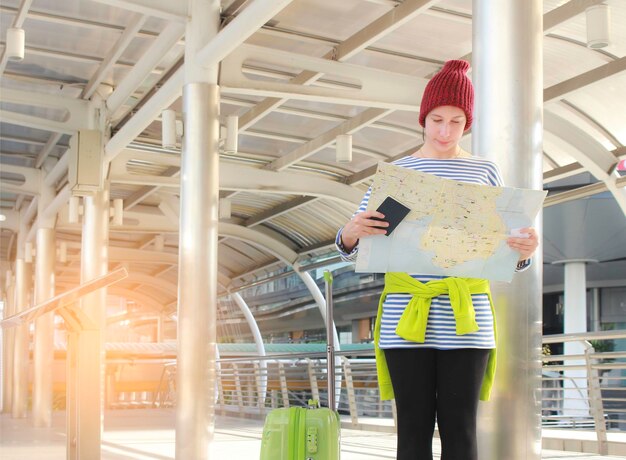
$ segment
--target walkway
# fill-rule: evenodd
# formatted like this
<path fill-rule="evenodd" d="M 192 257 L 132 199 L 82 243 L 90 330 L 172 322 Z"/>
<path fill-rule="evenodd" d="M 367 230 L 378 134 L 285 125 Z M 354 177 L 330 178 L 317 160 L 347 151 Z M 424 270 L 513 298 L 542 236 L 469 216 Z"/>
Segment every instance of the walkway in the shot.
<path fill-rule="evenodd" d="M 175 415 L 172 409 L 109 410 L 105 415 L 105 429 L 102 444 L 102 460 L 174 460 L 175 444 L 174 423 Z M 54 415 L 52 429 L 33 428 L 30 419 L 13 419 L 7 414 L 0 415 L 0 457 L 4 460 L 65 460 L 65 414 L 60 412 Z M 219 416 L 216 423 L 215 437 L 211 459 L 255 459 L 259 457 L 262 422 L 254 419 L 242 419 Z M 374 460 L 395 458 L 395 435 L 382 432 L 342 429 L 342 460 Z M 624 459 L 624 457 L 602 457 L 598 455 L 544 450 L 542 459 L 581 460 Z M 435 440 L 435 458 L 439 459 L 439 442 Z"/>

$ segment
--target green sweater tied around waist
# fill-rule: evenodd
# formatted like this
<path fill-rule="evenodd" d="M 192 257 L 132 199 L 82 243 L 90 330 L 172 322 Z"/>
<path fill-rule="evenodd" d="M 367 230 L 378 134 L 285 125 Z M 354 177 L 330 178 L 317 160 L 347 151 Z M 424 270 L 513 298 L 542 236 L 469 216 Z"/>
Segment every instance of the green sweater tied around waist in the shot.
<path fill-rule="evenodd" d="M 379 348 L 380 333 L 383 304 L 388 294 L 395 293 L 410 294 L 412 297 L 400 319 L 396 331 L 397 335 L 407 340 L 419 343 L 424 343 L 429 312 L 432 298 L 446 294 L 450 297 L 450 301 L 456 324 L 456 334 L 461 335 L 479 331 L 471 294 L 487 294 L 490 303 L 494 321 L 494 338 L 495 336 L 495 314 L 488 280 L 475 278 L 463 278 L 451 277 L 422 283 L 405 273 L 385 273 L 385 286 L 380 298 L 374 332 L 377 369 L 381 400 L 388 400 L 394 397 L 392 384 L 383 350 Z M 496 351 L 494 347 L 490 353 L 487 367 L 480 392 L 480 399 L 484 401 L 489 400 L 495 374 L 496 362 Z"/>

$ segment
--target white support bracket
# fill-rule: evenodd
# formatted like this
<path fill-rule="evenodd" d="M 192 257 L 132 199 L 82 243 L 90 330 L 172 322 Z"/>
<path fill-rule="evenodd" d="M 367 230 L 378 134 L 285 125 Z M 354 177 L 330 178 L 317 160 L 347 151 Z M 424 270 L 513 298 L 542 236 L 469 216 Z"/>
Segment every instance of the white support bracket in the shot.
<path fill-rule="evenodd" d="M 2 109 L 0 118 L 5 122 L 65 134 L 71 134 L 78 129 L 88 129 L 94 111 L 92 103 L 88 101 L 67 97 L 14 89 L 3 88 L 2 93 L 3 102 L 8 102 L 16 104 L 67 111 L 67 116 L 63 121 L 53 120 L 46 118 L 27 115 Z"/>
<path fill-rule="evenodd" d="M 336 103 L 396 110 L 419 111 L 419 104 L 423 90 L 427 82 L 425 78 L 419 78 L 376 69 L 293 53 L 254 45 L 243 44 L 222 61 L 220 87 L 222 94 L 242 94 L 266 97 L 273 97 L 331 103 Z M 297 73 L 306 70 L 338 77 L 357 82 L 357 87 L 342 89 L 313 86 L 304 86 L 292 83 L 252 80 L 246 77 L 243 66 L 249 60 L 265 64 L 294 69 Z"/>
<path fill-rule="evenodd" d="M 11 181 L 7 178 L 0 180 L 0 184 L 3 190 L 9 192 L 30 195 L 37 195 L 39 194 L 42 170 L 22 166 L 3 164 L 2 167 L 2 172 L 5 174 L 9 173 L 10 174 L 22 176 L 24 179 L 24 183 L 17 183 L 19 180 Z"/>

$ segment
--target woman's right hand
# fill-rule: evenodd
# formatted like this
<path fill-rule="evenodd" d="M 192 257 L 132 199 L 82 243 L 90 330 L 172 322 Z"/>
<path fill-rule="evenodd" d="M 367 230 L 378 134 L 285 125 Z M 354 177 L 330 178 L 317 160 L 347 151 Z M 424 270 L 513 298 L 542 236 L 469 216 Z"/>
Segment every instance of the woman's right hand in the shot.
<path fill-rule="evenodd" d="M 388 227 L 389 223 L 385 221 L 376 220 L 371 218 L 374 217 L 384 219 L 384 214 L 376 211 L 363 211 L 365 212 L 358 213 L 345 225 L 341 234 L 341 240 L 346 251 L 349 252 L 355 247 L 361 237 L 372 235 L 385 234 L 388 232 L 385 229 L 376 227 Z"/>

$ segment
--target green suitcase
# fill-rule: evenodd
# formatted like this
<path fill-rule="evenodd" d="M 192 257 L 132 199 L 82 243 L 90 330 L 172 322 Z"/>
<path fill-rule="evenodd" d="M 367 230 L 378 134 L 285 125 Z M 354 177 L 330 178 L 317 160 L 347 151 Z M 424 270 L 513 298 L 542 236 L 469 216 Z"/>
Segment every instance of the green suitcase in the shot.
<path fill-rule="evenodd" d="M 328 339 L 327 354 L 328 367 L 327 372 L 329 408 L 321 408 L 318 401 L 310 400 L 308 408 L 297 407 L 276 409 L 271 411 L 267 416 L 264 425 L 261 448 L 260 460 L 340 460 L 340 423 L 339 414 L 331 408 L 335 408 L 335 388 L 333 328 L 332 275 L 327 269 L 324 274 L 326 286 L 327 320 L 327 335 Z"/>
<path fill-rule="evenodd" d="M 340 425 L 338 413 L 330 409 L 315 407 L 311 408 L 293 407 L 287 408 L 275 409 L 268 414 L 264 425 L 261 450 L 261 460 L 338 460 L 340 456 Z"/>

